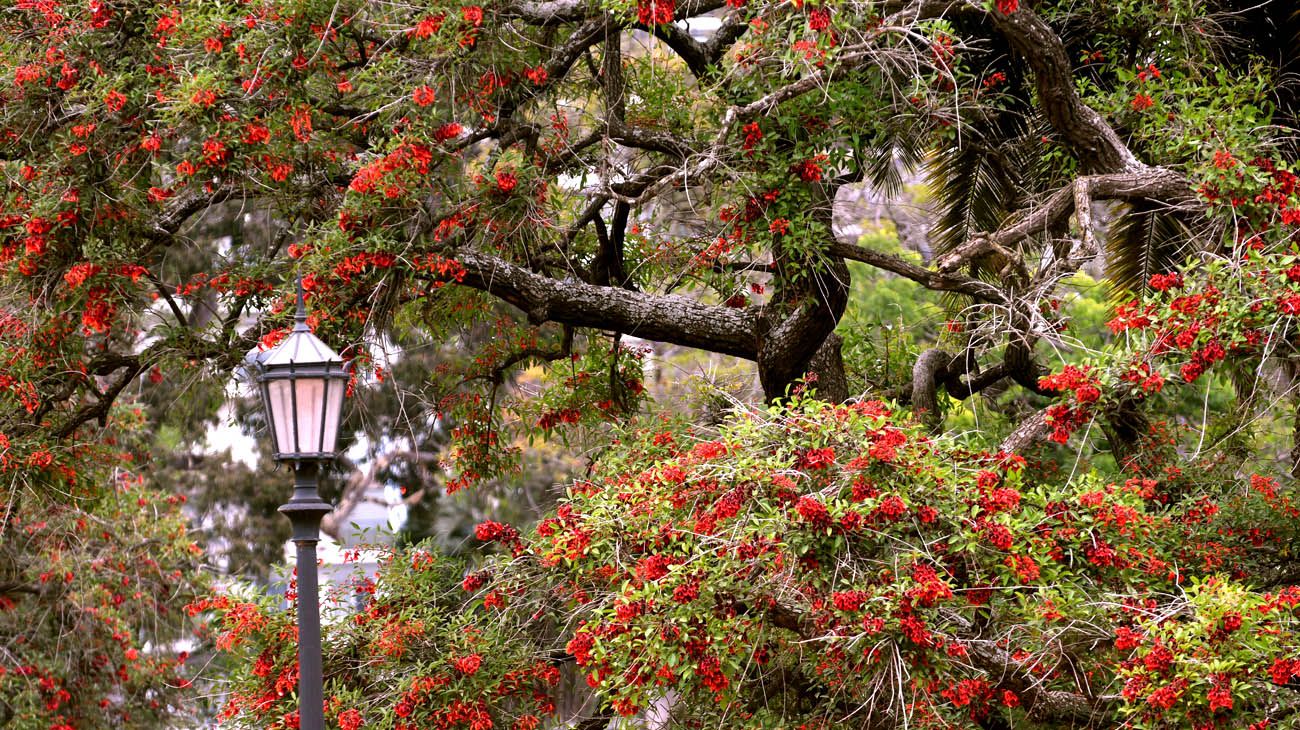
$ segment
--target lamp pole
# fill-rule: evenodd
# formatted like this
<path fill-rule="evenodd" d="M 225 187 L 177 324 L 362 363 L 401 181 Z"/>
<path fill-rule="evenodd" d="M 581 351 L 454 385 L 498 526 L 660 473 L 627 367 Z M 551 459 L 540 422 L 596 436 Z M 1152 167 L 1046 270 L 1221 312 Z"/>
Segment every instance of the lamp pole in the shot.
<path fill-rule="evenodd" d="M 280 512 L 288 517 L 292 525 L 292 539 L 296 546 L 297 558 L 297 602 L 299 681 L 299 717 L 301 730 L 324 730 L 323 685 L 317 554 L 316 547 L 319 540 L 319 528 L 323 516 L 331 512 L 333 508 L 318 495 L 318 464 L 312 460 L 295 464 L 295 481 L 293 494 L 290 500 L 279 508 Z"/>
<path fill-rule="evenodd" d="M 296 546 L 299 685 L 299 726 L 301 730 L 324 730 L 322 655 L 317 556 L 321 519 L 333 509 L 318 493 L 318 477 L 321 465 L 335 459 L 337 435 L 349 372 L 339 355 L 314 336 L 308 325 L 301 277 L 297 281 L 297 308 L 293 330 L 282 342 L 268 352 L 250 351 L 247 361 L 261 395 L 274 445 L 273 459 L 290 464 L 294 470 L 294 491 L 289 501 L 278 509 L 292 524 L 292 539 Z"/>

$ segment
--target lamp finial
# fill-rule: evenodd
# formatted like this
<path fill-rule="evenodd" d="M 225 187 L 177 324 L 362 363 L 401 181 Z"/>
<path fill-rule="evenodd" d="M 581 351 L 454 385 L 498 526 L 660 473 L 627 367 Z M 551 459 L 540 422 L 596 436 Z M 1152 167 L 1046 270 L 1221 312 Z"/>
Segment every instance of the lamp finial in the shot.
<path fill-rule="evenodd" d="M 303 278 L 300 271 L 296 277 L 297 307 L 295 317 L 295 331 L 309 331 L 310 328 L 306 325 L 307 316 L 303 283 Z"/>

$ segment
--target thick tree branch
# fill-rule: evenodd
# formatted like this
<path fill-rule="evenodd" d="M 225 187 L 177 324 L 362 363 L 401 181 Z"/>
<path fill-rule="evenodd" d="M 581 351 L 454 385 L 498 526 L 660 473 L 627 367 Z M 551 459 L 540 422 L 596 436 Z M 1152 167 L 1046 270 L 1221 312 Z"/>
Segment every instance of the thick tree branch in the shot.
<path fill-rule="evenodd" d="M 1026 419 L 1003 440 L 999 446 L 999 450 L 1011 454 L 1021 453 L 1030 447 L 1044 440 L 1051 431 L 1046 415 L 1046 411 L 1038 411 Z"/>
<path fill-rule="evenodd" d="M 1082 161 L 1086 172 L 1135 172 L 1148 167 L 1139 161 L 1100 114 L 1084 103 L 1077 93 L 1070 59 L 1061 38 L 1025 3 L 1021 3 L 1016 11 L 1008 14 L 993 9 L 988 15 L 994 27 L 1021 56 L 1033 71 L 1039 103 L 1046 118 L 1056 132 L 1066 139 Z"/>
<path fill-rule="evenodd" d="M 755 318 L 752 313 L 720 306 L 711 306 L 683 296 L 647 294 L 615 287 L 595 286 L 575 280 L 558 280 L 533 273 L 503 260 L 474 251 L 460 251 L 454 255 L 467 272 L 463 284 L 491 294 L 519 308 L 535 324 L 552 321 L 573 326 L 620 331 L 638 338 L 687 346 L 753 360 L 757 358 L 758 346 Z"/>
<path fill-rule="evenodd" d="M 1078 692 L 1044 689 L 1039 680 L 993 641 L 973 640 L 963 642 L 973 663 L 988 674 L 998 689 L 1009 689 L 1019 695 L 1026 710 L 1035 719 L 1069 723 L 1076 727 L 1090 727 L 1099 724 L 1109 725 L 1114 713 L 1117 698 L 1103 697 L 1090 697 Z"/>

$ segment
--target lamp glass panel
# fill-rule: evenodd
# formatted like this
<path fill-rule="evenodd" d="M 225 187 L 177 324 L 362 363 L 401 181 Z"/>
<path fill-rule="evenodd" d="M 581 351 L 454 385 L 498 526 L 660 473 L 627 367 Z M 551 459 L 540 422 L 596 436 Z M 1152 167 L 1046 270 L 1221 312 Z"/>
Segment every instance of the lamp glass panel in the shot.
<path fill-rule="evenodd" d="M 325 420 L 324 436 L 320 451 L 324 453 L 335 453 L 337 435 L 345 386 L 345 381 L 340 379 L 334 379 L 328 382 L 327 395 L 324 414 Z"/>
<path fill-rule="evenodd" d="M 294 412 L 291 389 L 291 381 L 280 379 L 266 382 L 267 394 L 268 412 L 275 441 L 275 449 L 277 453 L 291 453 L 295 451 L 293 432 Z"/>
<path fill-rule="evenodd" d="M 321 453 L 321 430 L 325 400 L 325 380 L 321 378 L 309 378 L 297 379 L 293 381 L 297 391 L 298 448 L 293 451 L 300 453 Z"/>

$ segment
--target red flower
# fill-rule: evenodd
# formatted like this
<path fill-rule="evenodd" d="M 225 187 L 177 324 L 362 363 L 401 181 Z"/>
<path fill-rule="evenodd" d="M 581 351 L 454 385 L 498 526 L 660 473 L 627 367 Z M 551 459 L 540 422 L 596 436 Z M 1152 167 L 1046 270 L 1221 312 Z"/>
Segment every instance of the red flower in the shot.
<path fill-rule="evenodd" d="M 1171 289 L 1181 288 L 1184 283 L 1181 273 L 1172 273 L 1170 274 L 1158 274 L 1151 276 L 1149 284 L 1150 288 L 1156 291 L 1162 292 Z"/>
<path fill-rule="evenodd" d="M 821 180 L 823 176 L 823 169 L 820 163 L 826 159 L 825 155 L 818 155 L 815 158 L 803 161 L 792 166 L 791 170 L 795 174 L 802 180 L 806 182 L 813 182 Z"/>
<path fill-rule="evenodd" d="M 683 583 L 675 587 L 672 596 L 675 603 L 684 604 L 693 601 L 699 597 L 701 581 L 699 577 L 693 577 Z"/>
<path fill-rule="evenodd" d="M 838 610 L 846 612 L 854 612 L 859 610 L 866 602 L 870 596 L 867 592 L 855 590 L 844 592 L 836 592 L 832 594 L 832 605 Z"/>
<path fill-rule="evenodd" d="M 1152 98 L 1145 94 L 1137 93 L 1130 103 L 1131 108 L 1137 111 L 1142 111 L 1153 106 L 1154 102 Z"/>
<path fill-rule="evenodd" d="M 1294 660 L 1290 659 L 1282 659 L 1280 658 L 1275 660 L 1270 670 L 1270 674 L 1273 682 L 1279 685 L 1286 685 L 1300 670 L 1300 664 Z"/>
<path fill-rule="evenodd" d="M 112 90 L 105 96 L 104 101 L 106 106 L 110 112 L 116 112 L 122 110 L 128 98 L 123 94 L 116 90 Z"/>
<path fill-rule="evenodd" d="M 475 654 L 471 654 L 466 656 L 457 658 L 453 660 L 453 666 L 459 671 L 467 676 L 475 674 L 480 668 L 482 661 L 481 655 Z"/>
<path fill-rule="evenodd" d="M 1018 0 L 997 0 L 996 6 L 999 13 L 1006 15 L 1013 13 L 1018 9 Z"/>
<path fill-rule="evenodd" d="M 439 30 L 444 20 L 445 15 L 439 14 L 422 18 L 410 32 L 410 34 L 417 38 L 427 38 L 431 36 Z"/>
<path fill-rule="evenodd" d="M 819 449 L 810 449 L 800 457 L 800 467 L 805 469 L 812 470 L 824 469 L 834 464 L 835 460 L 835 452 L 833 448 L 828 447 Z"/>
<path fill-rule="evenodd" d="M 826 506 L 814 497 L 804 496 L 799 499 L 796 505 L 796 510 L 803 519 L 816 528 L 822 528 L 829 527 L 832 521 Z"/>
<path fill-rule="evenodd" d="M 1158 709 L 1169 709 L 1180 699 L 1186 687 L 1186 680 L 1180 678 L 1174 682 L 1157 690 L 1147 697 L 1147 703 Z"/>
<path fill-rule="evenodd" d="M 339 714 L 338 721 L 341 730 L 359 730 L 363 725 L 363 715 L 356 709 L 349 709 Z"/>
<path fill-rule="evenodd" d="M 823 31 L 830 27 L 830 13 L 828 9 L 824 8 L 818 8 L 810 11 L 808 22 L 809 28 L 814 31 Z"/>
<path fill-rule="evenodd" d="M 525 75 L 531 83 L 537 86 L 542 86 L 548 81 L 548 72 L 544 65 L 539 65 L 536 67 L 525 70 Z"/>
<path fill-rule="evenodd" d="M 1013 537 L 1009 529 L 1004 525 L 992 523 L 987 523 L 982 530 L 984 536 L 993 547 L 1005 551 L 1010 549 L 1013 544 Z"/>
<path fill-rule="evenodd" d="M 414 90 L 413 97 L 414 102 L 419 106 L 426 107 L 434 103 L 436 97 L 434 89 L 427 85 L 421 85 Z"/>
<path fill-rule="evenodd" d="M 1128 627 L 1121 627 L 1116 630 L 1116 635 L 1115 648 L 1119 650 L 1128 650 L 1133 649 L 1141 644 L 1142 634 Z"/>
<path fill-rule="evenodd" d="M 1233 708 L 1233 697 L 1229 680 L 1220 678 L 1216 680 L 1208 693 L 1209 707 L 1211 712 L 1216 712 L 1221 709 L 1230 710 Z"/>
<path fill-rule="evenodd" d="M 242 138 L 245 143 L 250 145 L 263 143 L 269 141 L 271 135 L 268 127 L 252 122 L 248 122 L 244 128 L 244 134 Z"/>
<path fill-rule="evenodd" d="M 1145 82 L 1152 79 L 1160 79 L 1161 73 L 1157 67 L 1153 64 L 1149 64 L 1147 67 L 1138 73 L 1137 78 L 1139 82 Z"/>
<path fill-rule="evenodd" d="M 891 494 L 885 497 L 873 513 L 873 517 L 879 518 L 888 521 L 896 521 L 906 514 L 907 510 L 906 505 L 899 496 Z"/>
<path fill-rule="evenodd" d="M 297 139 L 302 142 L 310 141 L 313 130 L 310 108 L 302 108 L 294 112 L 290 117 L 290 124 Z"/>
<path fill-rule="evenodd" d="M 673 22 L 675 13 L 675 0 L 638 0 L 638 23 L 649 26 L 660 24 L 667 24 Z"/>
<path fill-rule="evenodd" d="M 757 144 L 761 141 L 763 134 L 757 122 L 751 122 L 742 127 L 745 136 L 742 145 L 742 149 L 746 152 L 747 156 L 752 156 L 753 151 Z"/>
<path fill-rule="evenodd" d="M 574 657 L 575 663 L 579 666 L 584 666 L 591 662 L 592 658 L 590 651 L 594 648 L 595 642 L 593 636 L 589 633 L 583 631 L 576 634 L 566 645 L 565 650 Z"/>
<path fill-rule="evenodd" d="M 461 9 L 462 15 L 465 21 L 475 27 L 481 26 L 483 21 L 483 11 L 481 7 L 477 6 L 468 6 Z"/>
<path fill-rule="evenodd" d="M 435 138 L 437 142 L 442 142 L 459 137 L 463 130 L 461 125 L 455 122 L 444 124 L 435 131 Z"/>
<path fill-rule="evenodd" d="M 516 527 L 488 520 L 477 525 L 475 529 L 475 537 L 479 540 L 485 542 L 512 542 L 520 537 Z"/>

